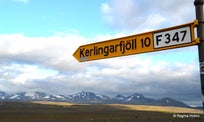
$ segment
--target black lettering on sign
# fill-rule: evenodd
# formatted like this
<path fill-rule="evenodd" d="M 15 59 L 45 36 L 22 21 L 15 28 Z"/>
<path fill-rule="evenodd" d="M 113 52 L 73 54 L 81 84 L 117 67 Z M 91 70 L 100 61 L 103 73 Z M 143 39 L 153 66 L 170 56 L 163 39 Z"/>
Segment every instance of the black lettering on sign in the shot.
<path fill-rule="evenodd" d="M 87 58 L 87 57 L 91 56 L 95 56 L 99 55 L 108 56 L 112 53 L 122 52 L 120 53 L 125 55 L 126 51 L 132 50 L 136 50 L 137 48 L 137 44 L 136 39 L 132 39 L 130 40 L 120 41 L 120 42 L 114 45 L 96 46 L 98 45 L 92 46 L 94 47 L 90 49 L 86 49 L 84 48 L 80 49 L 80 57 L 81 59 L 85 57 Z M 146 38 L 144 44 L 146 46 L 150 45 L 150 39 L 148 38 Z"/>
<path fill-rule="evenodd" d="M 114 53 L 115 50 L 116 52 L 118 51 L 114 49 L 114 45 L 110 45 L 110 53 Z"/>
<path fill-rule="evenodd" d="M 179 32 L 184 35 L 182 35 L 182 40 L 180 41 L 183 41 L 186 35 L 187 31 L 185 30 Z"/>
<path fill-rule="evenodd" d="M 130 40 L 126 41 L 126 47 L 125 45 L 126 49 L 126 50 L 130 50 L 132 46 L 130 42 Z"/>
<path fill-rule="evenodd" d="M 167 44 L 171 42 L 172 41 L 177 41 L 175 42 L 183 41 L 185 39 L 186 33 L 188 31 L 184 30 L 183 31 L 177 32 L 176 32 L 172 35 L 174 37 L 171 37 L 171 35 L 168 33 L 167 32 L 164 36 L 166 37 L 166 39 L 165 43 Z M 180 36 L 181 36 L 181 40 L 180 41 Z M 180 33 L 181 35 L 179 35 Z"/>
<path fill-rule="evenodd" d="M 171 34 L 167 33 L 163 36 L 165 36 L 167 40 L 164 42 L 167 44 L 171 42 L 170 35 Z"/>
<path fill-rule="evenodd" d="M 161 37 L 163 36 L 161 35 L 157 35 L 156 38 L 156 44 L 159 45 L 159 42 L 162 41 Z"/>
<path fill-rule="evenodd" d="M 92 53 L 94 49 L 90 49 L 90 56 L 92 56 Z"/>
<path fill-rule="evenodd" d="M 141 39 L 142 48 L 147 47 L 149 47 L 151 43 L 151 39 L 148 37 L 144 38 L 146 39 Z"/>
<path fill-rule="evenodd" d="M 88 58 L 89 54 L 89 50 L 86 50 L 85 53 L 85 54 Z"/>
<path fill-rule="evenodd" d="M 83 53 L 85 48 L 81 49 L 80 50 L 80 57 L 85 57 L 84 53 Z"/>
<path fill-rule="evenodd" d="M 126 42 L 122 41 L 120 43 L 120 50 L 122 53 L 123 55 L 125 52 L 125 43 Z"/>
<path fill-rule="evenodd" d="M 173 41 L 179 42 L 179 36 L 178 32 L 176 32 L 173 37 L 172 40 Z"/>
<path fill-rule="evenodd" d="M 104 56 L 108 56 L 109 54 L 109 46 L 105 46 L 104 49 Z"/>
<path fill-rule="evenodd" d="M 168 46 L 180 44 L 182 44 L 186 42 L 187 43 L 191 41 L 190 38 L 190 32 L 187 32 L 188 28 L 190 31 L 190 28 L 189 27 L 185 27 L 185 28 L 173 30 L 172 31 L 162 32 L 154 34 L 154 44 L 155 48 L 163 47 Z"/>

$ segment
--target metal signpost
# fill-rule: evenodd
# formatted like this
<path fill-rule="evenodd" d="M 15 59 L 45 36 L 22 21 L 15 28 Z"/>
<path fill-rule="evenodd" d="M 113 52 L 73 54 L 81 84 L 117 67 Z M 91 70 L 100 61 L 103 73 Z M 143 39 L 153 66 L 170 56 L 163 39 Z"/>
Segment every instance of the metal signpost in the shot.
<path fill-rule="evenodd" d="M 204 23 L 203 8 L 204 1 L 202 0 L 195 0 L 194 2 L 196 13 L 196 19 L 197 19 L 199 24 L 197 28 L 197 35 L 199 39 L 200 37 L 200 43 L 198 45 L 199 60 L 200 64 L 200 76 L 201 88 L 202 96 L 203 110 L 204 112 Z"/>
<path fill-rule="evenodd" d="M 102 59 L 129 55 L 143 53 L 156 51 L 169 49 L 188 46 L 195 45 L 199 43 L 199 39 L 195 39 L 194 32 L 194 27 L 198 25 L 198 21 L 196 20 L 193 22 L 189 23 L 169 28 L 167 28 L 150 32 L 119 38 L 100 42 L 84 45 L 80 46 L 73 55 L 79 62 L 91 61 L 92 60 Z"/>

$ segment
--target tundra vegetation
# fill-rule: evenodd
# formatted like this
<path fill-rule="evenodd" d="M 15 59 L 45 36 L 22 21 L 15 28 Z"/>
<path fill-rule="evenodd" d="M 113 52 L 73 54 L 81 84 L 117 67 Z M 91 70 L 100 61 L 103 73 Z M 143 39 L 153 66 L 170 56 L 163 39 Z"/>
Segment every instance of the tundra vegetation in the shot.
<path fill-rule="evenodd" d="M 0 102 L 0 121 L 5 122 L 167 122 L 165 121 L 172 122 L 203 122 L 204 118 L 203 114 L 201 110 L 189 109 L 190 108 L 168 107 L 155 106 L 133 105 L 111 104 L 97 104 L 93 105 L 87 104 L 78 104 L 62 102 L 53 102 L 41 101 L 39 102 Z"/>

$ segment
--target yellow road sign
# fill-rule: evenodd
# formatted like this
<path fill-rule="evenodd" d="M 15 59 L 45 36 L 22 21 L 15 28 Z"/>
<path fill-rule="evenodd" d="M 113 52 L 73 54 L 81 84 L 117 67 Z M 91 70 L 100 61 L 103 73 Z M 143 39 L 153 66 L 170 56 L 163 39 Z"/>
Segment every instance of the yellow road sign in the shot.
<path fill-rule="evenodd" d="M 80 46 L 75 52 L 73 55 L 77 60 L 81 62 L 94 60 L 101 59 L 123 56 L 142 53 L 150 52 L 169 49 L 182 47 L 195 45 L 199 43 L 199 39 L 195 37 L 194 32 L 194 28 L 198 25 L 198 21 L 196 20 L 193 22 L 177 26 L 149 32 L 133 35 L 125 37 L 113 39 L 105 41 L 99 42 L 94 43 Z"/>

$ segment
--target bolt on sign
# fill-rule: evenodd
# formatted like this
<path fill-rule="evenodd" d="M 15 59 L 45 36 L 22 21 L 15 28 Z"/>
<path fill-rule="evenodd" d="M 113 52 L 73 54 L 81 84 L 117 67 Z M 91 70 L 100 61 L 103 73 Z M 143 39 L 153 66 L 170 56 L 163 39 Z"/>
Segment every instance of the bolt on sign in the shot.
<path fill-rule="evenodd" d="M 93 43 L 85 45 L 80 46 L 75 52 L 73 55 L 79 62 L 82 62 L 94 60 L 109 58 L 123 56 L 150 52 L 164 50 L 176 48 L 190 46 L 199 44 L 199 39 L 195 37 L 194 32 L 194 28 L 198 25 L 198 21 L 196 20 L 193 22 L 181 25 L 163 29 L 144 33 L 129 36 L 120 38 L 113 39 L 105 41 Z"/>

